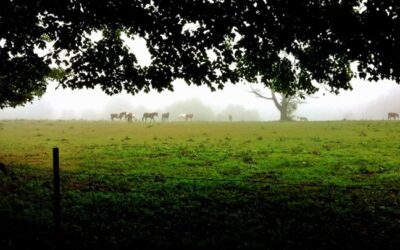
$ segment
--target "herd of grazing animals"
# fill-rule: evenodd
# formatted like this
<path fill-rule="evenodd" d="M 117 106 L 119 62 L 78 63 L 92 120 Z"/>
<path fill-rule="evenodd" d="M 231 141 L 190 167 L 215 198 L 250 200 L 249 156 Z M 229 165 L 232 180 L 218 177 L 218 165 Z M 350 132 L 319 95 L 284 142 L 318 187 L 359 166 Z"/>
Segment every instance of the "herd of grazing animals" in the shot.
<path fill-rule="evenodd" d="M 114 119 L 118 119 L 120 120 L 125 119 L 129 122 L 135 121 L 136 122 L 140 121 L 141 120 L 137 119 L 135 113 L 122 112 L 120 113 L 111 113 L 110 117 L 113 122 Z M 158 112 L 145 112 L 142 117 L 141 121 L 146 123 L 149 119 L 149 122 L 154 122 L 156 121 L 155 117 L 158 117 Z M 192 113 L 186 113 L 178 115 L 178 118 L 184 119 L 186 121 L 192 121 L 192 120 L 194 116 Z M 170 113 L 168 112 L 166 113 L 162 113 L 161 117 L 161 121 L 166 122 L 164 121 L 169 121 Z"/>
<path fill-rule="evenodd" d="M 135 114 L 126 112 L 122 112 L 120 113 L 111 113 L 110 118 L 112 119 L 110 120 L 118 119 L 120 120 L 125 119 L 129 122 L 133 121 L 138 122 L 139 120 L 137 119 Z M 156 122 L 155 117 L 158 117 L 158 112 L 145 112 L 142 117 L 142 122 L 147 122 L 148 119 L 151 122 Z M 192 121 L 192 120 L 194 116 L 192 113 L 182 113 L 177 116 L 179 119 L 187 121 Z M 387 117 L 388 120 L 396 120 L 400 119 L 400 117 L 399 113 L 393 112 L 388 112 Z M 164 122 L 169 121 L 170 113 L 168 112 L 166 113 L 162 113 L 161 117 L 161 121 Z M 299 121 L 307 121 L 309 120 L 305 117 L 297 117 L 298 122 Z M 233 115 L 229 114 L 229 121 L 232 121 L 232 116 Z"/>
<path fill-rule="evenodd" d="M 117 114 L 119 113 L 112 113 L 110 116 L 111 120 L 117 119 L 122 120 L 124 118 L 126 118 L 130 123 L 133 120 L 137 121 L 137 119 L 133 113 L 121 112 L 121 113 Z"/>

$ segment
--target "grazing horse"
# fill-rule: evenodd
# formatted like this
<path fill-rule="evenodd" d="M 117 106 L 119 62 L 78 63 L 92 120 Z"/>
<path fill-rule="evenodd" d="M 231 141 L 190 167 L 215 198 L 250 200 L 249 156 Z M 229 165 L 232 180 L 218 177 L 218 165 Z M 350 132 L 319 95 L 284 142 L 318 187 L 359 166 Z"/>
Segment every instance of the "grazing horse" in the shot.
<path fill-rule="evenodd" d="M 394 112 L 389 112 L 388 115 L 388 120 L 394 119 L 393 120 L 399 119 L 399 114 Z"/>
<path fill-rule="evenodd" d="M 121 120 L 123 118 L 127 116 L 127 112 L 121 112 L 119 115 L 119 119 Z"/>
<path fill-rule="evenodd" d="M 301 121 L 307 121 L 309 120 L 305 117 L 298 117 L 298 120 Z"/>
<path fill-rule="evenodd" d="M 135 115 L 136 114 L 130 113 L 129 112 L 126 116 L 129 123 L 131 123 L 133 119 L 134 120 L 135 120 L 136 123 L 137 119 Z"/>
<path fill-rule="evenodd" d="M 151 119 L 150 120 L 150 121 L 154 121 L 155 123 L 155 121 L 154 117 L 157 116 L 158 118 L 158 114 L 157 112 L 149 113 L 148 114 L 147 112 L 143 114 L 142 121 L 145 120 L 143 121 L 147 122 L 147 118 Z"/>
<path fill-rule="evenodd" d="M 181 113 L 183 114 L 179 114 L 178 117 L 179 118 L 185 119 L 185 121 L 188 121 L 189 119 L 192 120 L 193 116 L 193 114 Z"/>
<path fill-rule="evenodd" d="M 119 118 L 119 114 L 115 113 L 112 113 L 110 116 L 112 121 L 113 120 Z"/>
<path fill-rule="evenodd" d="M 186 114 L 185 117 L 185 121 L 188 121 L 190 119 L 191 122 L 193 118 L 193 114 Z"/>
<path fill-rule="evenodd" d="M 169 119 L 169 112 L 165 113 L 163 113 L 162 116 L 162 121 L 168 121 Z"/>

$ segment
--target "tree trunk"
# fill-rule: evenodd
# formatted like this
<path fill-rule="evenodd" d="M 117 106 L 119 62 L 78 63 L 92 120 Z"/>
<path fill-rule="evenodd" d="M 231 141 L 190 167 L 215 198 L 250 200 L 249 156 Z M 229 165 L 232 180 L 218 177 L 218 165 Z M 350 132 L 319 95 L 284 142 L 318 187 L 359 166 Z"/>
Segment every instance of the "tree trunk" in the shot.
<path fill-rule="evenodd" d="M 282 94 L 282 98 L 283 99 L 279 100 L 274 91 L 271 91 L 272 98 L 264 96 L 255 90 L 253 88 L 252 91 L 256 96 L 269 100 L 272 100 L 277 109 L 279 110 L 280 114 L 280 121 L 290 121 L 292 120 L 291 113 L 289 110 L 290 105 L 291 97 L 288 97 Z"/>
<path fill-rule="evenodd" d="M 288 98 L 284 95 L 282 95 L 282 99 L 281 102 L 279 102 L 276 96 L 274 91 L 271 91 L 272 97 L 273 100 L 275 105 L 279 111 L 280 113 L 280 121 L 290 121 L 290 117 L 288 115 L 289 98 Z"/>
<path fill-rule="evenodd" d="M 280 110 L 280 121 L 288 121 L 291 119 L 288 116 L 288 104 L 285 99 L 285 97 L 282 101 L 282 108 Z"/>

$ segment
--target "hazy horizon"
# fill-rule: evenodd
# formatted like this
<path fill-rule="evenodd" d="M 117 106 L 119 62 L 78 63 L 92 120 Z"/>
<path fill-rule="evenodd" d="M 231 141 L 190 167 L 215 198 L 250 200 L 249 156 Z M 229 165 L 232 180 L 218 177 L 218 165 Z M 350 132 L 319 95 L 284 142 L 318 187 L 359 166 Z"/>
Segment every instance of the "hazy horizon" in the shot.
<path fill-rule="evenodd" d="M 189 86 L 180 79 L 173 83 L 176 90 L 160 92 L 152 91 L 146 94 L 142 92 L 136 95 L 130 95 L 125 93 L 109 96 L 104 93 L 99 89 L 86 90 L 55 89 L 56 85 L 53 83 L 49 84 L 47 92 L 40 98 L 22 107 L 0 109 L 0 119 L 69 119 L 106 120 L 110 118 L 110 113 L 127 112 L 133 112 L 140 118 L 143 112 L 170 112 L 172 120 L 177 120 L 177 113 L 194 113 L 196 120 L 226 120 L 231 112 L 235 121 L 243 120 L 270 121 L 279 119 L 279 113 L 272 102 L 255 97 L 250 91 L 250 84 L 227 84 L 224 89 L 212 92 L 205 86 Z M 355 79 L 353 83 L 354 91 L 342 91 L 337 95 L 325 91 L 321 91 L 306 99 L 304 104 L 299 105 L 295 115 L 306 117 L 310 120 L 318 120 L 367 119 L 377 120 L 386 119 L 387 112 L 400 112 L 400 86 L 393 82 L 383 81 L 372 83 Z M 254 85 L 260 89 L 262 85 Z"/>

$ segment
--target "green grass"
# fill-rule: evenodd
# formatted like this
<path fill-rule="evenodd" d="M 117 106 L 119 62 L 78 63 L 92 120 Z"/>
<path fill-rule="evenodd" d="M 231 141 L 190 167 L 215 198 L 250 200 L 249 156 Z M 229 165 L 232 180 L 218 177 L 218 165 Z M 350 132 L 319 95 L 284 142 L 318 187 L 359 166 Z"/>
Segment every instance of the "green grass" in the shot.
<path fill-rule="evenodd" d="M 352 249 L 356 247 L 372 249 L 396 249 L 400 243 L 399 201 L 400 197 L 400 123 L 384 121 L 306 122 L 281 123 L 275 122 L 234 123 L 188 122 L 144 124 L 101 121 L 0 121 L 0 162 L 4 162 L 11 173 L 7 177 L 0 173 L 0 230 L 0 249 L 52 248 L 52 205 L 51 152 L 54 145 L 60 148 L 62 192 L 62 227 L 64 248 L 94 249 L 105 248 L 109 249 L 146 248 L 208 248 L 212 247 L 236 249 Z"/>
<path fill-rule="evenodd" d="M 187 177 L 198 177 L 222 179 L 231 178 L 247 180 L 252 179 L 262 180 L 264 175 L 269 180 L 284 182 L 334 184 L 338 185 L 369 184 L 390 184 L 399 180 L 400 166 L 400 123 L 381 121 L 344 122 L 244 123 L 166 123 L 146 124 L 142 123 L 132 124 L 102 121 L 95 122 L 75 121 L 2 121 L 0 128 L 0 161 L 8 165 L 28 165 L 36 168 L 47 169 L 51 167 L 51 149 L 55 146 L 60 147 L 62 171 L 132 174 L 148 174 Z"/>

